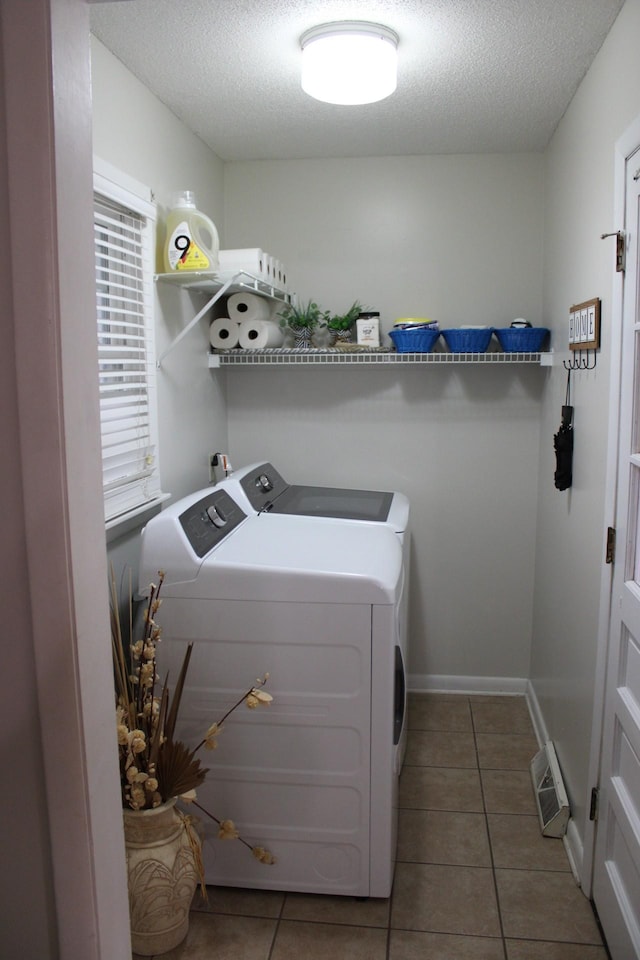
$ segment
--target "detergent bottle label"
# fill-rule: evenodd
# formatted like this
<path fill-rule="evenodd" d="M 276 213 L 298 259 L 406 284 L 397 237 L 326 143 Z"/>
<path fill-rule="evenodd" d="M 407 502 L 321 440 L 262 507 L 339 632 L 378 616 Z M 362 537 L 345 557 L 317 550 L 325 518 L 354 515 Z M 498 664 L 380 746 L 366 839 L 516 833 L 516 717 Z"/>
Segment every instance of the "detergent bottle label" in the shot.
<path fill-rule="evenodd" d="M 188 224 L 186 220 L 177 224 L 169 240 L 167 255 L 171 270 L 181 271 L 196 270 L 203 271 L 209 268 L 210 262 L 207 256 L 194 240 Z"/>

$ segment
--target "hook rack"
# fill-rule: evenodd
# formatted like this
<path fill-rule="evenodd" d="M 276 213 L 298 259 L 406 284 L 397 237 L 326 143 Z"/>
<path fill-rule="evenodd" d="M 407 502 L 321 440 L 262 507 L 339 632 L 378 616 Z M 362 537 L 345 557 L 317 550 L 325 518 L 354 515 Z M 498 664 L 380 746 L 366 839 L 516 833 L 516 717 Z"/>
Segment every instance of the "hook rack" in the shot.
<path fill-rule="evenodd" d="M 582 350 L 574 351 L 574 355 L 570 361 L 564 360 L 563 363 L 564 368 L 569 371 L 590 370 L 595 369 L 597 362 L 597 355 L 596 350 Z"/>
<path fill-rule="evenodd" d="M 572 359 L 563 361 L 564 368 L 569 371 L 581 371 L 595 369 L 597 362 L 597 353 L 600 343 L 600 301 L 598 297 L 572 306 L 569 312 L 569 348 L 572 353 Z"/>

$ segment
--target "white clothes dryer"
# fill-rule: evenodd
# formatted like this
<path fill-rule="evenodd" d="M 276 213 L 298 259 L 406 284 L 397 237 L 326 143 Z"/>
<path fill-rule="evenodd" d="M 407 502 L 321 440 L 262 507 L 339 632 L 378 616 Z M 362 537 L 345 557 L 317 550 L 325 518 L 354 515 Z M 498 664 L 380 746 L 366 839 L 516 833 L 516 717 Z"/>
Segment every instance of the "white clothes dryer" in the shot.
<path fill-rule="evenodd" d="M 251 464 L 231 471 L 217 483 L 215 489 L 225 489 L 248 516 L 259 515 L 271 518 L 282 516 L 313 518 L 320 524 L 329 520 L 337 522 L 388 526 L 397 536 L 403 549 L 403 563 L 406 586 L 400 618 L 402 630 L 396 656 L 399 662 L 395 677 L 404 678 L 408 655 L 408 619 L 410 564 L 410 506 L 408 498 L 398 491 L 333 487 L 319 484 L 305 485 L 289 483 L 270 461 Z M 406 733 L 400 743 L 399 764 L 403 764 L 406 745 Z M 403 689 L 395 694 L 404 698 L 406 711 L 407 690 Z M 227 466 L 227 455 L 216 454 Z"/>
<path fill-rule="evenodd" d="M 405 580 L 402 549 L 398 537 L 387 525 L 321 523 L 306 517 L 246 515 L 224 489 L 209 488 L 177 502 L 152 519 L 143 530 L 140 587 L 156 579 L 158 568 L 165 571 L 158 670 L 176 676 L 188 641 L 195 642 L 182 704 L 179 737 L 197 743 L 213 720 L 217 720 L 260 675 L 269 671 L 273 704 L 258 711 L 240 708 L 228 719 L 217 750 L 201 759 L 211 770 L 198 792 L 198 801 L 219 819 L 232 818 L 248 842 L 268 847 L 278 860 L 272 867 L 258 863 L 244 847 L 215 839 L 218 827 L 205 819 L 204 863 L 207 882 L 225 885 L 387 898 L 391 891 L 397 839 L 397 804 L 405 704 L 400 647 Z"/>

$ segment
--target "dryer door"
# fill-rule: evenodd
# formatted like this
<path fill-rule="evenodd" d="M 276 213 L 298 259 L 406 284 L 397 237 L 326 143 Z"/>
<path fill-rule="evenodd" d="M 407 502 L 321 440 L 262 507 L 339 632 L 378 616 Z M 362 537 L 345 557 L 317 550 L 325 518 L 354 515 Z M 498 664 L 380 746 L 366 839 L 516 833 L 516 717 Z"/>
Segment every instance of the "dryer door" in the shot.
<path fill-rule="evenodd" d="M 396 747 L 399 743 L 403 732 L 406 709 L 406 684 L 405 669 L 401 647 L 396 644 L 395 651 L 395 661 L 394 684 L 393 743 Z"/>

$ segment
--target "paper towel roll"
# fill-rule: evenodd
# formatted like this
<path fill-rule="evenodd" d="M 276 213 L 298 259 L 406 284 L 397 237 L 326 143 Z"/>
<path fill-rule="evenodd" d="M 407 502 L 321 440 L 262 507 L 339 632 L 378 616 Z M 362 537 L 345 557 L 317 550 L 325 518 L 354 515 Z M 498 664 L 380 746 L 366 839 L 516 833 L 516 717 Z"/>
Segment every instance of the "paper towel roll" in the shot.
<path fill-rule="evenodd" d="M 277 323 L 273 321 L 263 320 L 250 321 L 246 320 L 240 323 L 239 345 L 243 349 L 260 349 L 280 347 L 284 341 L 284 334 Z"/>
<path fill-rule="evenodd" d="M 239 321 L 225 317 L 220 317 L 211 322 L 209 333 L 210 344 L 216 349 L 231 349 L 238 346 L 240 333 L 240 325 Z"/>
<path fill-rule="evenodd" d="M 234 293 L 228 299 L 227 306 L 227 310 L 231 319 L 239 321 L 246 321 L 268 320 L 271 315 L 271 307 L 267 300 L 251 293 Z"/>

